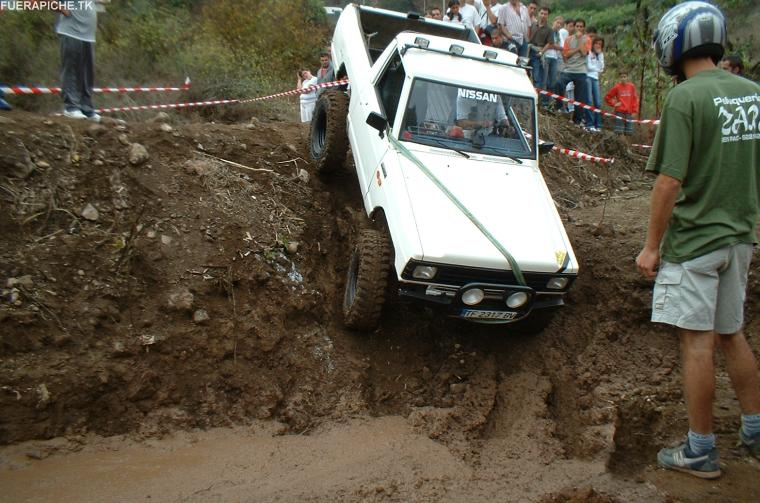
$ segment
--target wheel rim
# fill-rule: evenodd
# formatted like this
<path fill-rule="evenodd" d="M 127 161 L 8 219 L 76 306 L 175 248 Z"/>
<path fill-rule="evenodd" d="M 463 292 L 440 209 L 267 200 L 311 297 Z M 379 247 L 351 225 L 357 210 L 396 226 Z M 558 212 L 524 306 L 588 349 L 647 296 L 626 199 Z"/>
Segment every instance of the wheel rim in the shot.
<path fill-rule="evenodd" d="M 317 120 L 313 131 L 314 131 L 312 139 L 312 147 L 316 157 L 320 156 L 324 149 L 326 134 L 326 113 L 322 108 L 318 112 Z"/>
<path fill-rule="evenodd" d="M 358 250 L 355 250 L 351 258 L 345 292 L 344 301 L 345 307 L 346 309 L 350 308 L 354 301 L 356 293 L 358 278 L 359 262 L 360 260 Z"/>

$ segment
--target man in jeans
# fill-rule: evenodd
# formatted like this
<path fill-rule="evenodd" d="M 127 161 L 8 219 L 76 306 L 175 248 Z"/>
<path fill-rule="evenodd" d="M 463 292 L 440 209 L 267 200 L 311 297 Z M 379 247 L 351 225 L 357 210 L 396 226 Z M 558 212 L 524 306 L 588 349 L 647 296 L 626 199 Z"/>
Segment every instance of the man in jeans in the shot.
<path fill-rule="evenodd" d="M 92 93 L 94 77 L 94 46 L 96 37 L 97 21 L 97 14 L 95 8 L 95 2 L 73 2 L 71 10 L 60 8 L 57 18 L 55 28 L 60 40 L 62 97 L 64 102 L 64 116 L 76 119 L 88 119 L 98 122 L 101 118 L 94 110 L 92 102 Z"/>
<path fill-rule="evenodd" d="M 563 17 L 559 16 L 554 19 L 552 26 L 552 34 L 551 39 L 544 54 L 545 66 L 546 64 L 544 84 L 546 90 L 554 93 L 558 93 L 557 84 L 561 54 L 562 50 L 561 30 L 563 29 L 564 22 Z M 553 100 L 549 97 L 542 94 L 541 99 L 542 105 L 548 110 Z"/>
<path fill-rule="evenodd" d="M 540 8 L 537 23 L 532 27 L 531 32 L 529 51 L 534 85 L 540 88 L 544 87 L 545 78 L 544 77 L 544 68 L 542 58 L 545 52 L 551 45 L 553 39 L 552 30 L 548 25 L 549 8 L 544 6 Z"/>
<path fill-rule="evenodd" d="M 590 100 L 587 78 L 587 56 L 591 48 L 591 40 L 584 34 L 585 26 L 585 20 L 578 18 L 575 22 L 575 33 L 565 40 L 563 51 L 565 65 L 560 78 L 560 89 L 564 90 L 571 81 L 574 85 L 574 95 L 576 100 L 588 104 Z M 589 111 L 580 107 L 576 107 L 573 122 L 579 126 L 582 122 L 588 125 L 592 124 Z"/>
<path fill-rule="evenodd" d="M 760 140 L 746 119 L 760 91 L 757 84 L 717 68 L 727 40 L 724 15 L 711 4 L 690 1 L 675 6 L 663 16 L 656 31 L 654 45 L 659 64 L 680 82 L 667 95 L 647 169 L 658 174 L 652 191 L 649 223 L 645 245 L 635 262 L 644 277 L 654 278 L 652 321 L 676 326 L 682 353 L 682 372 L 689 426 L 687 440 L 672 448 L 661 449 L 657 456 L 660 466 L 710 480 L 721 475 L 712 414 L 715 385 L 714 352 L 720 346 L 741 411 L 740 443 L 753 455 L 760 458 L 760 395 L 757 362 L 743 332 L 743 311 L 750 260 L 757 238 L 755 229 L 760 211 Z"/>

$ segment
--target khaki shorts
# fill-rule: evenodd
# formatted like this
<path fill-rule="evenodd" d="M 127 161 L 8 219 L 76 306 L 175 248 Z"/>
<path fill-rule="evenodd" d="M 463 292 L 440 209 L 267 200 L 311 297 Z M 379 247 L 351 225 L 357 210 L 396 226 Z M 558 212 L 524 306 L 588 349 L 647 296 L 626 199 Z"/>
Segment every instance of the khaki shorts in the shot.
<path fill-rule="evenodd" d="M 753 245 L 742 243 L 720 249 L 682 263 L 662 262 L 656 278 L 653 296 L 652 321 L 669 324 L 686 330 L 705 331 L 714 331 L 720 334 L 731 334 L 740 330 L 743 324 L 743 307 L 745 299 L 748 271 L 753 251 Z"/>

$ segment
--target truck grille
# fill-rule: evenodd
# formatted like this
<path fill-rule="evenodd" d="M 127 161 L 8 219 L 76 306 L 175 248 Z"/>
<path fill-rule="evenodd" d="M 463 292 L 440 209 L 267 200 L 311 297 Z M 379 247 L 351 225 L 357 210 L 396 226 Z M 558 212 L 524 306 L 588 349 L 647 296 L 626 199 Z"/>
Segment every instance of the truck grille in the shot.
<path fill-rule="evenodd" d="M 509 285 L 516 285 L 517 281 L 514 274 L 510 271 L 447 265 L 443 266 L 435 263 L 411 261 L 406 265 L 401 278 L 412 281 L 419 281 L 412 276 L 413 269 L 419 265 L 434 266 L 438 268 L 437 274 L 432 281 L 437 284 L 442 284 L 460 286 L 471 283 L 485 283 Z M 571 285 L 576 275 L 560 274 L 523 272 L 527 285 L 535 291 L 566 291 Z M 564 276 L 570 278 L 567 287 L 563 290 L 547 290 L 546 285 L 551 277 Z"/>

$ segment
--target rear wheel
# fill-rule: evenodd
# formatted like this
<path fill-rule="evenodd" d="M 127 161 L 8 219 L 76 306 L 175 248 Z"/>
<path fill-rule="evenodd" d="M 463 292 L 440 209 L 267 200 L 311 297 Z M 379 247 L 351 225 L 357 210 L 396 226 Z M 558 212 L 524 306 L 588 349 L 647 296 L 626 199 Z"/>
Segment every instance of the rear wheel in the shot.
<path fill-rule="evenodd" d="M 366 331 L 377 328 L 387 289 L 390 267 L 390 244 L 384 233 L 374 230 L 365 230 L 360 232 L 356 246 L 352 253 L 348 271 L 344 296 L 343 311 L 345 325 L 349 328 Z"/>
<path fill-rule="evenodd" d="M 316 104 L 310 128 L 310 154 L 316 165 L 316 170 L 320 173 L 330 173 L 340 168 L 344 163 L 348 149 L 348 141 L 346 127 L 348 108 L 348 98 L 344 92 L 339 90 L 327 90 L 322 93 Z"/>

